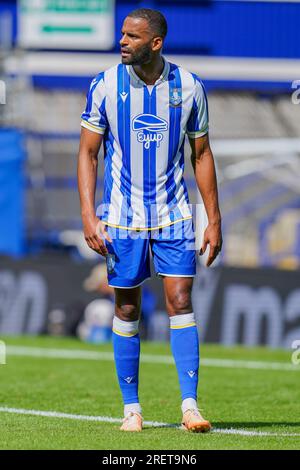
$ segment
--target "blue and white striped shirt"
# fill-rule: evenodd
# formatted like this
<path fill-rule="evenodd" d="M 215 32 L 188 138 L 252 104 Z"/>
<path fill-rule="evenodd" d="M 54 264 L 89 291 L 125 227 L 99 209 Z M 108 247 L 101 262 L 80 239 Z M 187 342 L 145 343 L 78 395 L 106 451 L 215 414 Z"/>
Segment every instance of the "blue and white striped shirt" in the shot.
<path fill-rule="evenodd" d="M 206 96 L 202 82 L 197 76 L 178 66 L 164 60 L 164 71 L 154 85 L 146 85 L 135 73 L 133 66 L 120 64 L 101 73 L 92 81 L 87 97 L 86 108 L 82 115 L 81 125 L 90 130 L 104 135 L 104 147 L 105 163 L 103 200 L 97 209 L 97 215 L 108 225 L 132 229 L 153 228 L 167 226 L 181 220 L 192 218 L 186 185 L 183 177 L 184 169 L 184 146 L 185 134 L 195 139 L 208 133 L 208 109 Z"/>

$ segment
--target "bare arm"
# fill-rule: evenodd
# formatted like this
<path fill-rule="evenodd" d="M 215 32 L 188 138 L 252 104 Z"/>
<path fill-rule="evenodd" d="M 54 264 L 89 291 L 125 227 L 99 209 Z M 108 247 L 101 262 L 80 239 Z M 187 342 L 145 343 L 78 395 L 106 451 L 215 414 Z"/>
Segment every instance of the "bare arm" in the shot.
<path fill-rule="evenodd" d="M 95 194 L 97 177 L 98 157 L 98 153 L 103 139 L 102 135 L 91 131 L 85 128 L 81 128 L 81 134 L 78 159 L 77 175 L 78 179 L 78 186 L 80 201 L 82 222 L 85 239 L 89 247 L 103 256 L 108 252 L 103 239 L 104 237 L 110 242 L 112 242 L 106 231 L 103 223 L 97 218 L 95 211 Z"/>
<path fill-rule="evenodd" d="M 208 218 L 208 225 L 204 233 L 203 243 L 200 252 L 201 256 L 205 252 L 208 243 L 210 246 L 209 256 L 207 262 L 207 266 L 210 266 L 218 254 L 222 246 L 221 217 L 218 200 L 218 195 L 216 175 L 214 161 L 209 142 L 208 134 L 201 137 L 193 139 L 189 139 L 192 151 L 191 159 L 197 184 L 202 197 Z"/>

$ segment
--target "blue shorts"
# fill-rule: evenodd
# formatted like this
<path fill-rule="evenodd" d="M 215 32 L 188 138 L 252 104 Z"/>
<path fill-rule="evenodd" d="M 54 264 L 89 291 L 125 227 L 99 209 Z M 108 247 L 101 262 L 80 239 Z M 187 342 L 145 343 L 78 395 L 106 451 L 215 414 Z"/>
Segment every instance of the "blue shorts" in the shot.
<path fill-rule="evenodd" d="M 161 276 L 188 277 L 193 277 L 196 273 L 195 241 L 195 237 L 192 219 L 176 222 L 170 226 L 153 230 L 131 230 L 118 228 L 107 226 L 107 230 L 113 242 L 104 241 L 109 253 L 106 258 L 108 282 L 111 287 L 130 288 L 137 287 L 147 279 L 151 277 L 150 264 L 150 254 L 152 255 L 156 274 Z"/>

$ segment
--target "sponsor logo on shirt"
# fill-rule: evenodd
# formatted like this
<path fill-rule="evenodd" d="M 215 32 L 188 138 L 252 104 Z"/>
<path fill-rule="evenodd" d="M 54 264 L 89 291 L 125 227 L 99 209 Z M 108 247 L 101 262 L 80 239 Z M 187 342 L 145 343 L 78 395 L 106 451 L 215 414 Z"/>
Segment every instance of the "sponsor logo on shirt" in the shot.
<path fill-rule="evenodd" d="M 142 143 L 145 149 L 149 149 L 151 144 L 154 142 L 157 148 L 160 146 L 160 143 L 163 139 L 163 132 L 168 131 L 168 123 L 163 119 L 159 117 L 152 114 L 140 114 L 133 119 L 133 125 L 132 123 L 133 130 L 137 132 L 137 138 L 138 142 Z"/>

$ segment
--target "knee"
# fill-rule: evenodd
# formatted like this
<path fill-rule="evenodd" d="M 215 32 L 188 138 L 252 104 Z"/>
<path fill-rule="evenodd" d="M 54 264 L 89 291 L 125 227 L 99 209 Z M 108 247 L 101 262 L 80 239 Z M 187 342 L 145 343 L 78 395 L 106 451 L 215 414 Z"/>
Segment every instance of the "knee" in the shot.
<path fill-rule="evenodd" d="M 190 291 L 180 291 L 180 290 L 169 296 L 166 298 L 166 302 L 167 310 L 169 315 L 183 314 L 192 312 L 192 308 L 191 295 Z"/>
<path fill-rule="evenodd" d="M 117 317 L 121 320 L 126 321 L 135 321 L 139 319 L 140 314 L 140 310 L 139 305 L 131 304 L 116 304 L 115 309 L 115 313 Z"/>

